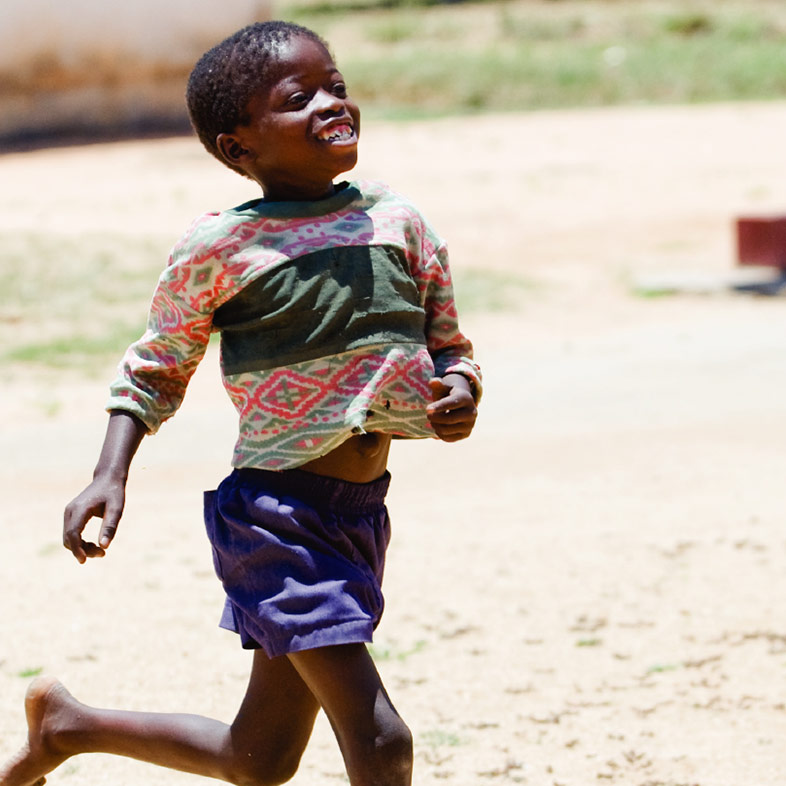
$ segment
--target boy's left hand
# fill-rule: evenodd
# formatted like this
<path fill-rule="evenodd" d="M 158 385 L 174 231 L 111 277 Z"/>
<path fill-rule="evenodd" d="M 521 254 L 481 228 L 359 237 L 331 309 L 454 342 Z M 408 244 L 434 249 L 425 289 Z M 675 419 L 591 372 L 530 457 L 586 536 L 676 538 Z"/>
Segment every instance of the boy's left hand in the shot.
<path fill-rule="evenodd" d="M 426 407 L 426 414 L 438 437 L 442 440 L 448 442 L 458 441 L 469 436 L 474 426 L 478 412 L 467 378 L 459 374 L 449 374 L 443 377 L 431 379 L 429 383 L 434 401 Z"/>

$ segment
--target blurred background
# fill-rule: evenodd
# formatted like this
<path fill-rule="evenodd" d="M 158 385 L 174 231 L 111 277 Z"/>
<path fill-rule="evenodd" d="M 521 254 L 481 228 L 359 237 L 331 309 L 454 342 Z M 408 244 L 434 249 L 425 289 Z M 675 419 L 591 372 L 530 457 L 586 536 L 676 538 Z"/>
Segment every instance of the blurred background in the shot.
<path fill-rule="evenodd" d="M 196 215 L 258 197 L 257 187 L 211 159 L 189 133 L 182 97 L 188 71 L 204 49 L 247 22 L 277 16 L 311 26 L 329 41 L 364 114 L 359 164 L 351 177 L 382 179 L 414 200 L 449 243 L 462 327 L 474 342 L 487 380 L 478 426 L 467 443 L 401 442 L 391 459 L 394 536 L 385 580 L 388 605 L 373 651 L 398 706 L 415 733 L 419 786 L 531 783 L 538 786 L 781 786 L 786 768 L 786 680 L 784 478 L 786 474 L 786 312 L 783 299 L 733 291 L 735 216 L 786 214 L 786 3 L 781 0 L 507 0 L 500 2 L 353 0 L 277 3 L 187 0 L 109 2 L 0 0 L 0 404 L 0 554 L 0 760 L 22 743 L 24 688 L 35 673 L 55 673 L 88 704 L 232 715 L 246 684 L 247 656 L 215 626 L 222 602 L 201 523 L 201 494 L 227 472 L 237 418 L 216 377 L 218 347 L 213 341 L 177 417 L 139 449 L 121 530 L 108 558 L 80 567 L 64 553 L 60 538 L 63 505 L 88 482 L 104 432 L 107 385 L 121 351 L 142 332 L 151 291 L 173 244 Z M 202 781 L 123 760 L 73 759 L 49 780 L 53 784 L 177 786 Z M 323 722 L 292 785 L 336 786 L 344 772 L 328 723 Z"/>
<path fill-rule="evenodd" d="M 57 3 L 47 0 L 5 0 L 0 11 L 0 143 L 20 145 L 70 136 L 127 135 L 188 129 L 182 99 L 184 81 L 196 58 L 213 43 L 248 22 L 274 16 L 304 23 L 326 36 L 340 56 L 340 64 L 364 109 L 389 118 L 472 112 L 639 103 L 672 103 L 764 99 L 786 93 L 786 4 L 767 0 L 491 0 L 487 2 L 441 2 L 437 0 L 225 0 L 220 4 L 188 0 L 139 0 L 118 5 L 88 0 Z"/>
<path fill-rule="evenodd" d="M 138 0 L 118 4 L 87 0 L 59 3 L 46 0 L 5 0 L 0 11 L 0 143 L 22 145 L 117 135 L 128 136 L 154 132 L 188 130 L 183 104 L 184 81 L 198 56 L 218 40 L 252 20 L 269 16 L 270 4 L 256 0 L 226 0 L 218 13 L 215 4 L 182 0 Z"/>

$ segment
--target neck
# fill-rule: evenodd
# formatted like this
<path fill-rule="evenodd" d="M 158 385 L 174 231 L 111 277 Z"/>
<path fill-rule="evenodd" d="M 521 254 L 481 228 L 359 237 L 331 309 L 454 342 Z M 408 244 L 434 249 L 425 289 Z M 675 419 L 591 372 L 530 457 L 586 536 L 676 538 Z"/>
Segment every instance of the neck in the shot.
<path fill-rule="evenodd" d="M 293 188 L 283 187 L 267 188 L 262 184 L 263 197 L 266 202 L 305 201 L 316 201 L 328 198 L 336 193 L 336 187 L 332 181 L 329 185 L 311 188 L 303 187 Z"/>

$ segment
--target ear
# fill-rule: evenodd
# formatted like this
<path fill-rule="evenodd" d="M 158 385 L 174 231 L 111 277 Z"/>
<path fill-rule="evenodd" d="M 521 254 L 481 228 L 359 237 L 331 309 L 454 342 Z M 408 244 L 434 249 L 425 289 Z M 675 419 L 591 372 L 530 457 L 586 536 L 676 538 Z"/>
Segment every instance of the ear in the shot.
<path fill-rule="evenodd" d="M 237 136 L 234 134 L 222 133 L 217 136 L 216 141 L 217 147 L 222 156 L 230 165 L 242 167 L 246 164 L 251 156 L 251 151 L 244 147 Z"/>

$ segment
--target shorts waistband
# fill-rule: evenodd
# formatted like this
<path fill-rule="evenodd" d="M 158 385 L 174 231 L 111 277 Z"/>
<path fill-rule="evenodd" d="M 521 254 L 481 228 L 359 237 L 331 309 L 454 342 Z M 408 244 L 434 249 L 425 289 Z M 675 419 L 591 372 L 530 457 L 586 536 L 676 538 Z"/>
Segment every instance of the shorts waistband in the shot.
<path fill-rule="evenodd" d="M 340 509 L 347 512 L 360 512 L 379 508 L 383 504 L 390 484 L 391 476 L 388 471 L 375 480 L 367 483 L 356 483 L 320 475 L 303 470 L 293 469 L 274 471 L 251 468 L 235 468 L 230 476 L 239 483 L 277 494 L 292 496 L 318 509 Z"/>

